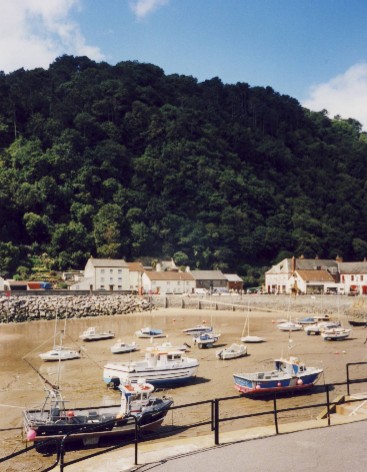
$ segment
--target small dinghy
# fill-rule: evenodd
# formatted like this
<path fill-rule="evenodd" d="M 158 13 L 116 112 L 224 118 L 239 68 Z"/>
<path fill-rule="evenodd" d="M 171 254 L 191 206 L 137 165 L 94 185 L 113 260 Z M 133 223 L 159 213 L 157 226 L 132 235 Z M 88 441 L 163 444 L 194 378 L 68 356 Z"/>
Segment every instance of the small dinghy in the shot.
<path fill-rule="evenodd" d="M 112 346 L 111 347 L 111 352 L 114 354 L 120 354 L 132 352 L 139 350 L 139 345 L 134 342 L 128 343 L 123 342 L 119 340 Z"/>
<path fill-rule="evenodd" d="M 218 359 L 225 360 L 233 359 L 245 356 L 247 355 L 247 349 L 246 345 L 233 343 L 233 344 L 226 348 L 221 349 L 216 352 L 216 356 Z"/>
<path fill-rule="evenodd" d="M 135 332 L 135 335 L 140 338 L 161 338 L 166 337 L 162 330 L 158 329 L 154 329 L 149 327 L 145 327 Z"/>

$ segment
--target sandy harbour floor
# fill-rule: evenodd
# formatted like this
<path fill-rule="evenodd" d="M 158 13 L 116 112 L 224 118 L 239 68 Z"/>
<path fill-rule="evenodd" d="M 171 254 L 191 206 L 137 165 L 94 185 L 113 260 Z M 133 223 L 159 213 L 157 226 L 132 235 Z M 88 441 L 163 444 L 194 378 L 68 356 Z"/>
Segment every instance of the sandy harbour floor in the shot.
<path fill-rule="evenodd" d="M 276 321 L 290 317 L 286 305 L 284 311 L 271 309 L 271 300 L 266 309 L 253 308 L 249 311 L 244 303 L 243 311 L 230 311 L 168 308 L 133 314 L 99 318 L 72 319 L 67 321 L 65 345 L 81 348 L 82 358 L 62 363 L 60 374 L 56 363 L 43 363 L 37 355 L 52 347 L 55 324 L 51 321 L 40 321 L 28 323 L 0 325 L 0 458 L 25 447 L 22 437 L 22 409 L 41 403 L 44 397 L 43 382 L 24 360 L 24 357 L 53 383 L 57 383 L 59 374 L 63 393 L 73 406 L 86 406 L 118 403 L 118 392 L 106 388 L 102 380 L 103 365 L 108 361 L 125 361 L 143 358 L 144 348 L 151 345 L 150 339 L 136 339 L 134 332 L 144 326 L 150 326 L 162 329 L 168 337 L 161 341 L 169 341 L 173 344 L 186 342 L 192 346 L 187 355 L 199 359 L 200 363 L 197 380 L 184 386 L 165 390 L 164 394 L 172 397 L 176 405 L 237 395 L 233 385 L 233 373 L 257 371 L 272 368 L 273 359 L 282 356 L 286 357 L 290 354 L 297 357 L 308 365 L 323 367 L 324 373 L 320 384 L 346 381 L 346 363 L 367 361 L 367 329 L 362 327 L 354 328 L 348 340 L 336 342 L 326 342 L 319 336 L 308 336 L 302 331 L 289 334 L 278 330 Z M 239 341 L 244 329 L 244 325 L 248 312 L 250 316 L 250 334 L 267 338 L 265 343 L 248 345 L 248 356 L 226 361 L 217 360 L 215 353 L 218 348 Z M 191 338 L 183 334 L 182 330 L 204 322 L 214 327 L 221 336 L 216 346 L 211 349 L 200 349 L 194 345 Z M 45 463 L 50 464 L 52 459 L 27 458 L 27 462 L 22 457 L 0 464 L 0 471 L 11 471 L 22 470 L 26 464 L 28 470 L 42 470 Z M 116 333 L 116 339 L 83 344 L 78 337 L 89 326 L 95 326 L 102 330 L 110 330 Z M 134 340 L 139 343 L 141 350 L 132 354 L 112 355 L 109 348 L 118 338 L 126 342 Z M 267 402 L 242 398 L 241 411 L 259 411 L 263 408 L 272 408 Z M 315 402 L 315 394 L 285 400 L 284 406 Z M 209 412 L 194 410 L 185 414 L 185 422 L 189 423 L 202 415 L 203 420 L 208 418 Z M 228 403 L 226 414 L 235 415 L 239 407 L 239 401 Z M 352 373 L 356 377 L 367 377 L 367 366 L 361 366 Z M 165 421 L 180 422 L 179 416 L 170 418 L 170 413 Z M 318 412 L 306 410 L 306 417 L 313 417 Z M 301 318 L 309 314 L 299 312 L 294 317 Z M 186 434 L 204 434 L 191 430 Z M 293 347 L 288 352 L 289 338 Z M 228 423 L 228 428 L 239 427 Z M 341 322 L 347 326 L 346 319 Z M 332 396 L 338 394 L 336 389 Z"/>

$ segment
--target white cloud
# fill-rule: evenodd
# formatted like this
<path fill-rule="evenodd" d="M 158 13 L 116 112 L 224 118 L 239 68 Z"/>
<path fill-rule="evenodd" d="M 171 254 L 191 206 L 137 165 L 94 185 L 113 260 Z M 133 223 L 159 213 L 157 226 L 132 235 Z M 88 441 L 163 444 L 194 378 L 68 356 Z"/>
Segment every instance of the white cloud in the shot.
<path fill-rule="evenodd" d="M 329 82 L 319 84 L 312 87 L 309 92 L 309 97 L 301 104 L 307 108 L 316 111 L 326 109 L 331 117 L 338 115 L 345 119 L 350 118 L 356 119 L 363 125 L 363 129 L 367 131 L 367 63 L 359 63 L 351 67 L 344 73 L 333 78 Z"/>
<path fill-rule="evenodd" d="M 87 45 L 78 25 L 72 21 L 71 16 L 72 11 L 80 7 L 80 0 L 1 0 L 0 31 L 0 70 L 7 73 L 20 68 L 31 69 L 37 67 L 47 68 L 57 57 L 65 54 L 78 55 L 85 55 L 94 60 L 103 60 L 103 55 L 98 47 Z"/>
<path fill-rule="evenodd" d="M 168 4 L 170 0 L 131 0 L 130 3 L 131 8 L 135 14 L 138 19 L 142 19 L 151 13 L 159 8 Z"/>

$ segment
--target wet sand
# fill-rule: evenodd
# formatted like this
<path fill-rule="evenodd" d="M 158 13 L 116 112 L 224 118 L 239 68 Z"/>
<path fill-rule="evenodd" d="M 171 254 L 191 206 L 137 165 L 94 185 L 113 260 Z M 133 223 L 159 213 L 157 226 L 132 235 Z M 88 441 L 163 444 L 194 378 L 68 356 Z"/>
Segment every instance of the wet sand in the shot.
<path fill-rule="evenodd" d="M 259 344 L 248 344 L 248 356 L 238 359 L 223 361 L 215 357 L 216 348 L 240 341 L 248 311 L 244 306 L 244 311 L 215 311 L 187 309 L 161 309 L 148 313 L 68 320 L 64 345 L 81 349 L 82 359 L 62 362 L 59 379 L 58 363 L 48 363 L 40 361 L 38 354 L 52 348 L 55 323 L 51 321 L 41 321 L 18 324 L 0 325 L 0 431 L 1 457 L 24 447 L 20 428 L 22 424 L 22 409 L 42 403 L 44 397 L 43 382 L 33 369 L 24 361 L 24 357 L 52 383 L 60 382 L 64 396 L 70 401 L 70 407 L 115 404 L 119 402 L 119 392 L 108 389 L 102 379 L 103 366 L 108 361 L 125 361 L 142 358 L 146 347 L 151 345 L 150 339 L 137 339 L 133 333 L 142 327 L 147 326 L 163 329 L 168 338 L 160 341 L 169 341 L 173 344 L 186 342 L 192 346 L 187 355 L 199 359 L 200 363 L 197 380 L 184 386 L 165 390 L 164 394 L 172 396 L 176 405 L 238 395 L 233 386 L 233 373 L 260 370 L 271 368 L 273 359 L 282 355 L 288 356 L 289 334 L 277 330 L 276 321 L 287 317 L 289 313 L 250 310 L 250 334 L 266 338 L 266 342 Z M 290 354 L 298 357 L 308 365 L 324 367 L 324 375 L 320 383 L 342 382 L 346 380 L 346 363 L 367 361 L 366 328 L 354 328 L 349 340 L 336 342 L 326 342 L 319 336 L 307 336 L 304 331 L 291 333 L 292 347 Z M 183 334 L 181 330 L 205 322 L 214 326 L 221 337 L 213 349 L 200 349 L 193 344 L 192 338 Z M 86 343 L 79 340 L 79 335 L 90 326 L 95 326 L 102 330 L 113 330 L 116 335 L 115 340 L 110 340 Z M 128 342 L 136 340 L 142 349 L 136 353 L 115 355 L 111 354 L 110 347 L 118 339 Z M 210 415 L 210 409 L 185 414 L 184 422 L 188 424 L 201 417 L 205 421 Z M 247 411 L 264 408 L 264 404 L 244 397 L 240 408 Z M 223 414 L 234 415 L 239 406 L 237 401 L 232 404 L 228 403 Z M 367 377 L 366 366 L 354 370 L 356 377 Z M 303 396 L 294 399 L 286 401 L 298 406 L 308 400 Z M 174 423 L 181 421 L 178 411 L 172 419 Z M 59 322 L 59 328 L 64 328 L 63 322 Z"/>

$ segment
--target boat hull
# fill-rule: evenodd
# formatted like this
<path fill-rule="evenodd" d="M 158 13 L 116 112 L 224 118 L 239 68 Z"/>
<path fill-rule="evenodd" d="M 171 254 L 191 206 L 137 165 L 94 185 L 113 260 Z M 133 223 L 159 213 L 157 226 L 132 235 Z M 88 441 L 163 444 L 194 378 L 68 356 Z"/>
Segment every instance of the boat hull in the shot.
<path fill-rule="evenodd" d="M 253 395 L 258 396 L 270 394 L 277 392 L 287 392 L 307 390 L 313 387 L 320 377 L 320 373 L 314 373 L 300 377 L 291 377 L 284 379 L 258 380 L 251 379 L 238 375 L 234 375 L 235 389 L 241 393 L 247 395 Z"/>
<path fill-rule="evenodd" d="M 85 446 L 98 445 L 101 440 L 106 439 L 117 439 L 134 435 L 136 429 L 135 422 L 132 418 L 130 421 L 123 425 L 115 427 L 111 429 L 99 430 L 88 432 L 69 431 L 66 433 L 58 433 L 54 434 L 51 430 L 42 432 L 44 434 L 37 435 L 34 440 L 36 450 L 41 453 L 45 452 L 49 449 L 54 449 L 61 440 L 66 436 L 65 443 L 69 444 L 71 443 L 76 445 Z M 138 430 L 138 434 L 141 432 L 150 432 L 155 431 L 160 428 L 168 411 L 166 411 L 164 415 L 160 415 L 143 425 L 139 425 Z"/>
<path fill-rule="evenodd" d="M 103 340 L 113 339 L 116 336 L 112 333 L 107 333 L 109 334 L 91 335 L 89 335 L 81 337 L 82 340 L 86 342 L 100 341 Z"/>
<path fill-rule="evenodd" d="M 248 335 L 250 336 L 241 337 L 240 340 L 241 342 L 248 343 L 260 343 L 265 342 L 265 339 L 257 336 Z"/>
<path fill-rule="evenodd" d="M 108 385 L 112 385 L 115 389 L 121 383 L 137 382 L 139 379 L 144 378 L 146 382 L 150 383 L 156 387 L 165 387 L 167 386 L 183 384 L 188 382 L 195 378 L 197 374 L 199 363 L 198 363 L 188 367 L 160 369 L 154 370 L 135 369 L 131 371 L 127 368 L 116 366 L 105 366 L 103 374 L 103 380 Z"/>

